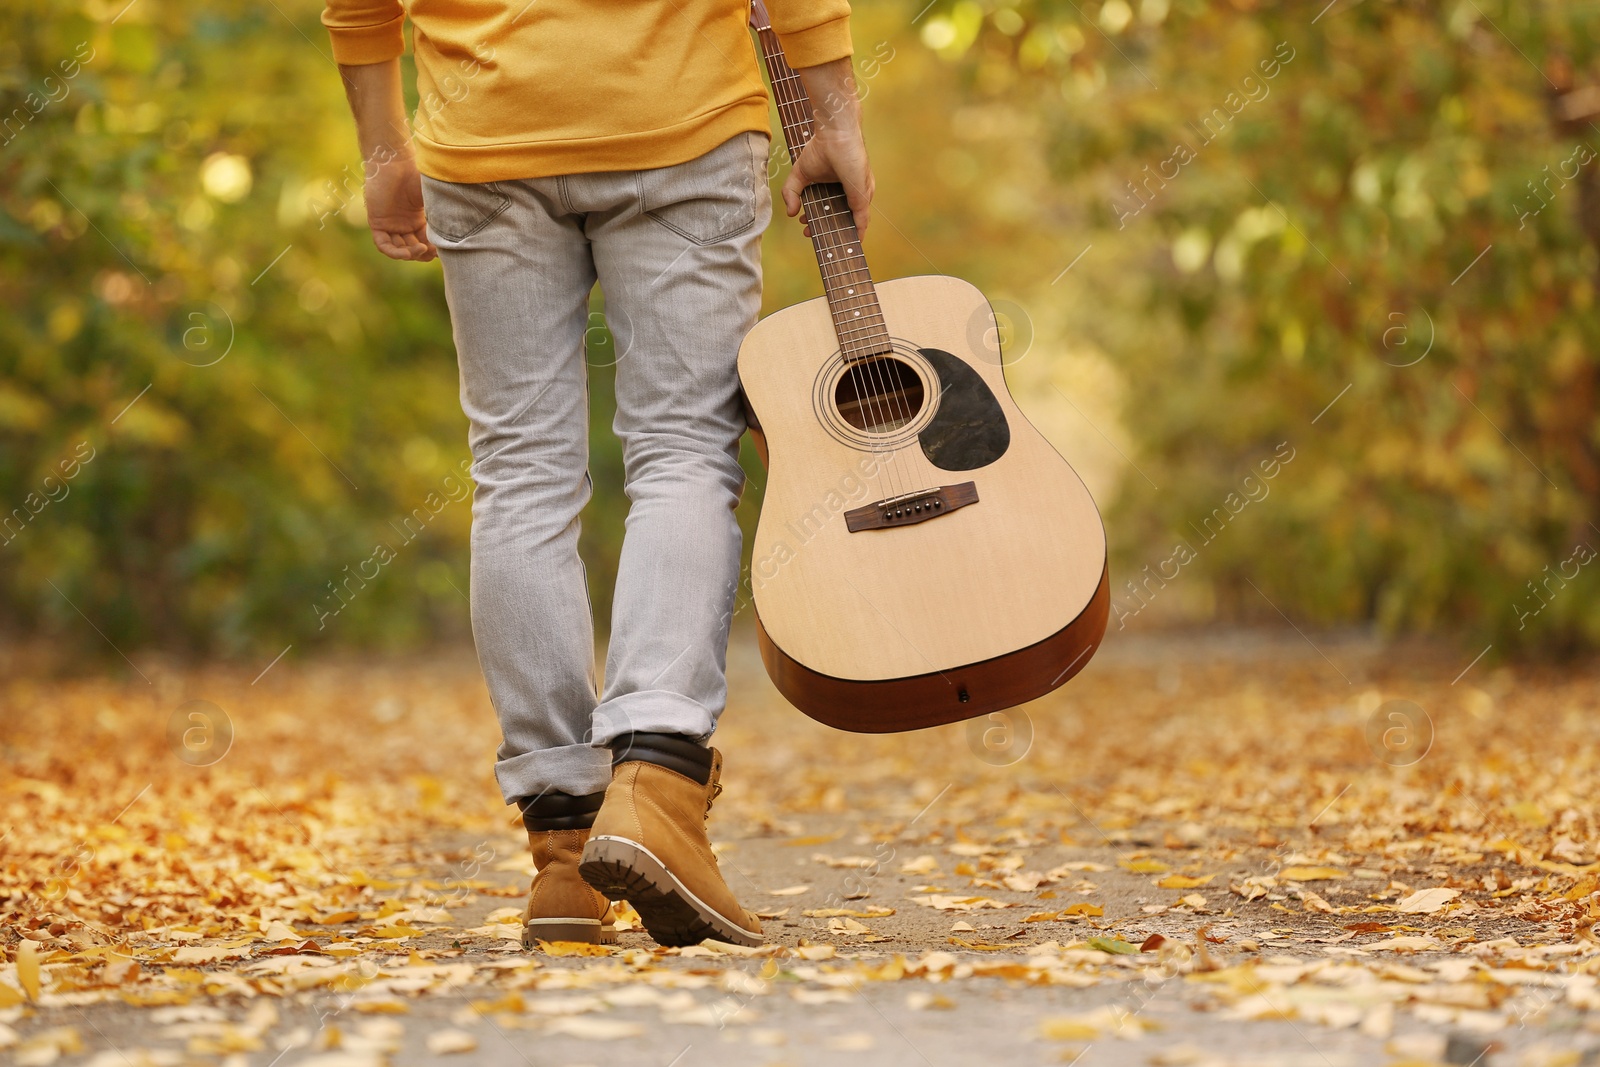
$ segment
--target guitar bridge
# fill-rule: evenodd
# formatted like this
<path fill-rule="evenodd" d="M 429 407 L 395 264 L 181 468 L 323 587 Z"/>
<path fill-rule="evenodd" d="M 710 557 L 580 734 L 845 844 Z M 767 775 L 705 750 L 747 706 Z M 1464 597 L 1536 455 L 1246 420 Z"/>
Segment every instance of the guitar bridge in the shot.
<path fill-rule="evenodd" d="M 891 497 L 845 511 L 846 526 L 849 532 L 896 527 L 924 522 L 978 501 L 975 483 L 970 481 Z"/>

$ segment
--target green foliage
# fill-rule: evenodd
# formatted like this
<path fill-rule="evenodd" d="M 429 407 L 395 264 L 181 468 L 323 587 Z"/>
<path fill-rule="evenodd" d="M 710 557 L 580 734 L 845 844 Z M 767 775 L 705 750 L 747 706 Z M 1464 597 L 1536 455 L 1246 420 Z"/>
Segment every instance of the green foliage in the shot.
<path fill-rule="evenodd" d="M 8 7 L 0 53 L 7 116 L 28 113 L 27 92 L 48 102 L 6 130 L 0 153 L 0 501 L 12 523 L 0 548 L 0 596 L 16 624 L 99 643 L 87 621 L 113 641 L 252 651 L 327 638 L 402 641 L 464 625 L 466 503 L 451 499 L 466 454 L 447 318 L 437 271 L 388 262 L 373 251 L 359 212 L 360 165 L 336 72 L 312 12 L 292 26 L 270 5 L 191 5 L 148 0 L 116 19 L 118 5 L 91 5 L 80 15 L 41 2 Z M 94 457 L 67 481 L 57 465 L 83 441 Z M 369 563 L 382 545 L 393 551 L 394 564 Z"/>
<path fill-rule="evenodd" d="M 1271 604 L 1320 623 L 1375 621 L 1387 628 L 1470 630 L 1502 648 L 1524 643 L 1559 649 L 1600 643 L 1600 564 L 1583 563 L 1600 551 L 1600 419 L 1597 415 L 1596 240 L 1600 240 L 1599 7 L 1572 3 L 1277 3 L 1158 0 L 981 5 L 965 1 L 930 14 L 922 38 L 960 71 L 972 99 L 1037 119 L 1054 186 L 1040 198 L 1068 215 L 1063 230 L 1094 251 L 1072 278 L 1075 325 L 1115 362 L 1127 385 L 1124 422 L 1139 444 L 1111 523 L 1120 550 L 1119 617 L 1185 597 L 1201 606 L 1277 618 Z M 1296 456 L 1269 483 L 1255 468 L 1284 441 Z"/>
<path fill-rule="evenodd" d="M 40 2 L 11 5 L 0 19 L 0 441 L 0 631 L 47 633 L 103 653 L 141 643 L 225 653 L 273 654 L 285 647 L 354 642 L 400 645 L 467 632 L 469 510 L 466 435 L 439 266 L 393 263 L 373 249 L 361 209 L 361 158 L 316 5 L 190 4 L 145 0 L 130 8 L 94 0 L 74 14 Z M 598 298 L 590 332 L 593 497 L 581 536 L 598 617 L 606 624 L 626 508 L 619 447 L 611 433 L 611 343 Z M 759 496 L 741 510 L 748 526 Z"/>
<path fill-rule="evenodd" d="M 1182 609 L 1310 620 L 1472 631 L 1502 650 L 1521 641 L 1568 648 L 1600 642 L 1600 562 L 1574 566 L 1578 545 L 1600 551 L 1600 440 L 1594 302 L 1600 232 L 1600 160 L 1575 163 L 1575 145 L 1600 150 L 1594 5 L 1338 1 L 1330 7 L 1191 0 L 1024 0 L 1018 4 L 861 0 L 853 23 L 880 199 L 868 246 L 880 277 L 935 272 L 966 276 L 1035 326 L 1034 352 L 1012 374 L 1032 412 L 1071 394 L 1114 464 L 1130 457 L 1108 516 L 1123 620 Z M 438 266 L 391 263 L 373 250 L 361 219 L 359 155 L 316 5 L 91 1 L 76 10 L 23 0 L 0 17 L 0 628 L 76 638 L 272 654 L 291 642 L 408 642 L 466 631 L 468 505 L 459 496 L 465 429 Z M 610 421 L 608 342 L 598 327 L 591 353 L 594 496 L 583 543 L 603 624 L 627 502 Z M 780 214 L 767 239 L 769 310 L 819 293 L 807 242 Z M 1122 394 L 1120 427 L 1062 377 L 1073 353 L 1087 348 L 1112 368 Z M 764 475 L 755 471 L 740 518 L 750 525 Z"/>

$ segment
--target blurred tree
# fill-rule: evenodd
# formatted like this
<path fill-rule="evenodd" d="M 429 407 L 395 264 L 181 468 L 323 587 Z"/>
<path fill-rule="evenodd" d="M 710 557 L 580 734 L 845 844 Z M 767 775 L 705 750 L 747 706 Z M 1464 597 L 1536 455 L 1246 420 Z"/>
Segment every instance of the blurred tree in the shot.
<path fill-rule="evenodd" d="M 1010 373 L 1036 418 L 1051 404 L 1115 464 L 1132 459 L 1109 514 L 1123 622 L 1169 610 L 1296 617 L 1483 632 L 1501 650 L 1519 641 L 1570 647 L 1600 641 L 1600 499 L 1594 301 L 1600 232 L 1600 92 L 1594 4 L 1338 0 L 1326 8 L 1239 0 L 941 1 L 859 0 L 854 25 L 881 208 L 867 241 L 880 277 L 936 272 L 970 277 L 1038 340 Z M 20 0 L 0 16 L 0 629 L 79 638 L 273 654 L 289 642 L 405 642 L 465 632 L 468 512 L 458 466 L 467 458 L 439 268 L 388 262 L 372 249 L 362 221 L 360 160 L 314 0 L 275 6 L 91 0 L 74 9 Z M 597 314 L 591 336 L 594 496 L 583 531 L 596 608 L 604 625 L 626 501 L 610 417 L 610 343 Z M 768 233 L 768 310 L 819 294 L 815 265 L 797 226 L 780 217 Z M 1114 427 L 1068 371 L 1082 348 L 1115 364 L 1124 425 Z M 752 522 L 764 475 L 755 469 L 740 519 Z"/>
<path fill-rule="evenodd" d="M 1111 356 L 1126 378 L 1125 422 L 1139 445 L 1112 520 L 1121 551 L 1115 610 L 1125 622 L 1161 601 L 1276 618 L 1272 605 L 1322 623 L 1374 620 L 1386 628 L 1471 630 L 1503 648 L 1519 644 L 1566 650 L 1600 641 L 1600 424 L 1595 387 L 1600 330 L 1594 311 L 1600 240 L 1600 6 L 1584 3 L 1414 2 L 1286 4 L 1249 0 L 1026 0 L 985 4 L 941 2 L 921 20 L 923 43 L 960 70 L 974 104 L 1033 120 L 1053 178 L 1035 211 L 1093 247 L 1066 293 L 1076 328 Z M 1294 456 L 1268 480 L 1259 467 L 1282 444 Z"/>
<path fill-rule="evenodd" d="M 362 221 L 360 167 L 336 74 L 313 9 L 301 5 L 294 25 L 270 5 L 194 5 L 144 0 L 136 6 L 92 1 L 77 11 L 39 2 L 8 5 L 0 38 L 0 89 L 7 117 L 0 138 L 0 508 L 0 597 L 11 625 L 100 643 L 89 624 L 110 640 L 234 651 L 331 638 L 400 641 L 463 627 L 467 506 L 459 464 L 467 457 L 438 271 L 385 261 L 371 246 Z M 78 450 L 92 456 L 68 476 L 59 464 Z"/>
<path fill-rule="evenodd" d="M 197 8 L 170 0 L 91 0 L 78 10 L 28 0 L 0 14 L 0 371 L 0 633 L 43 633 L 103 652 L 147 642 L 194 651 L 274 653 L 287 644 L 370 642 L 398 645 L 467 633 L 469 478 L 449 323 L 438 266 L 394 263 L 373 249 L 363 216 L 361 160 L 315 1 L 265 7 L 234 1 Z M 588 339 L 592 381 L 594 494 L 582 535 L 597 614 L 605 625 L 626 508 L 619 447 L 610 433 L 612 346 L 597 293 Z"/>

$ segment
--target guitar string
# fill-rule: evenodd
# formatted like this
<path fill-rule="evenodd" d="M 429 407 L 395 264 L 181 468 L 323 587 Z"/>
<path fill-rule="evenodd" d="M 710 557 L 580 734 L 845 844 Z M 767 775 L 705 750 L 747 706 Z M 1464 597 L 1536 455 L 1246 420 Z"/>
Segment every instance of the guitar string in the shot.
<path fill-rule="evenodd" d="M 871 416 L 879 425 L 888 426 L 886 437 L 907 424 L 916 413 L 909 406 L 900 362 L 893 359 L 892 343 L 889 352 L 851 353 L 871 338 L 854 335 L 880 333 L 889 340 L 863 250 L 859 249 L 859 232 L 855 229 L 842 184 L 837 192 L 820 193 L 820 187 L 808 187 L 807 220 L 817 238 L 818 249 L 827 253 L 826 260 L 833 268 L 823 270 L 831 297 L 850 274 L 859 273 L 866 277 L 854 286 L 867 290 L 852 301 L 839 301 L 841 309 L 859 315 L 865 310 L 868 316 L 857 326 L 841 327 L 836 315 L 833 322 L 844 355 L 858 366 L 860 373 L 851 377 L 859 412 L 863 408 L 859 385 L 861 373 L 870 376 L 869 392 Z M 789 147 L 792 161 L 811 139 L 812 119 L 805 113 L 810 109 L 801 78 L 791 70 L 784 74 L 777 73 L 778 63 L 786 67 L 780 44 L 773 50 L 763 37 L 763 58 L 767 61 L 775 97 L 783 122 L 802 136 L 785 138 L 800 143 Z M 893 488 L 895 467 L 898 463 L 908 485 L 929 483 L 912 471 L 906 451 L 886 443 L 872 449 L 876 453 L 888 452 L 887 474 Z M 839 214 L 833 214 L 831 200 L 844 200 Z M 825 209 L 821 214 L 812 209 L 820 205 Z M 926 464 L 936 481 L 931 462 Z M 850 266 L 852 260 L 859 260 L 860 266 Z M 864 303 L 865 307 L 853 308 L 849 305 Z M 896 496 L 905 490 L 896 487 Z M 771 34 L 770 28 L 757 28 Z"/>
<path fill-rule="evenodd" d="M 809 99 L 792 87 L 799 77 L 792 73 L 785 75 L 778 73 L 784 63 L 779 44 L 776 56 L 764 46 L 763 51 L 784 127 L 792 164 L 811 139 L 811 121 L 805 113 Z M 845 373 L 850 379 L 858 415 L 870 418 L 869 405 L 862 400 L 860 375 L 852 373 L 853 366 L 847 365 Z M 814 247 L 820 252 L 821 219 L 811 207 L 816 201 L 815 193 L 806 198 L 803 190 L 802 199 L 812 201 L 807 206 L 806 221 L 812 230 Z M 893 474 L 886 464 L 879 463 L 879 494 L 896 495 Z M 819 270 L 822 274 L 825 290 L 831 298 L 835 294 L 834 289 L 821 256 L 819 256 Z M 835 333 L 839 335 L 839 325 L 832 299 L 828 302 Z M 848 362 L 847 346 L 844 338 L 840 336 L 841 350 Z M 870 450 L 875 457 L 882 451 L 874 442 Z M 824 398 L 824 402 L 831 402 L 832 398 Z M 890 489 L 885 493 L 885 481 Z"/>
<path fill-rule="evenodd" d="M 801 81 L 795 73 L 779 74 L 779 64 L 786 65 L 780 46 L 775 50 L 763 39 L 763 54 L 785 131 L 792 163 L 811 140 L 813 121 L 805 114 L 810 104 L 802 86 L 797 90 L 794 84 Z M 830 314 L 841 345 L 841 353 L 849 364 L 845 372 L 850 378 L 858 413 L 880 425 L 884 423 L 883 410 L 889 402 L 882 377 L 872 365 L 878 361 L 869 357 L 859 362 L 850 352 L 857 342 L 840 327 L 833 300 L 829 300 Z M 833 216 L 827 202 L 837 194 L 821 195 L 808 187 L 807 222 L 811 226 L 815 248 L 827 256 L 818 260 L 829 296 L 835 296 L 839 280 L 837 270 L 831 276 L 826 264 L 837 261 L 837 251 L 842 245 L 829 239 L 837 236 L 838 228 L 823 225 L 823 217 L 851 219 L 849 215 Z M 896 448 L 886 438 L 870 439 L 869 449 L 875 456 L 884 457 L 878 465 L 880 494 L 884 492 L 884 482 L 888 483 L 887 496 L 898 496 L 904 491 L 895 475 Z M 875 297 L 868 272 L 868 293 L 862 295 L 860 301 Z M 865 401 L 861 394 L 863 376 L 870 376 Z M 873 394 L 874 385 L 883 399 L 881 404 Z M 813 210 L 820 204 L 827 207 L 826 213 Z M 867 274 L 863 255 L 861 268 L 855 268 Z M 877 315 L 879 329 L 883 327 L 880 310 Z"/>
<path fill-rule="evenodd" d="M 855 284 L 867 290 L 854 303 L 866 303 L 867 307 L 855 309 L 854 314 L 859 316 L 863 309 L 869 312 L 868 319 L 857 328 L 842 328 L 836 318 L 834 324 L 841 343 L 841 350 L 859 346 L 859 340 L 853 334 L 881 332 L 887 341 L 887 331 L 866 264 L 864 254 L 847 250 L 845 259 L 839 260 L 836 255 L 841 243 L 834 240 L 828 259 L 835 261 L 829 288 L 831 296 L 847 274 L 858 273 L 866 274 L 866 281 Z M 807 128 L 813 125 L 812 119 L 805 114 L 809 100 L 803 86 L 803 80 L 787 64 L 779 42 L 776 49 L 768 49 L 769 40 L 762 38 L 763 56 L 769 67 L 768 71 L 780 109 L 780 117 L 792 118 L 795 129 L 803 135 L 799 149 L 810 141 L 812 134 Z M 874 373 L 882 405 L 898 423 L 895 429 L 909 420 L 911 413 L 907 410 L 901 391 L 891 388 L 894 383 L 887 381 L 887 372 L 878 373 L 881 360 L 872 358 L 879 353 L 868 352 L 862 360 Z M 830 220 L 844 219 L 840 225 L 823 227 L 820 219 L 813 220 L 808 210 L 808 221 L 822 240 L 821 247 L 828 248 L 828 239 L 854 229 L 853 216 L 849 213 L 847 197 L 841 215 L 833 216 L 828 202 L 845 196 L 842 184 L 839 192 L 812 196 L 813 205 L 820 203 L 827 206 Z M 857 378 L 853 376 L 852 385 L 856 387 L 858 410 L 861 406 Z M 769 26 L 757 27 L 759 33 L 772 34 Z M 848 266 L 851 259 L 860 259 L 860 267 Z M 852 244 L 859 244 L 859 232 L 855 232 Z M 791 156 L 798 156 L 798 151 L 791 145 Z M 883 422 L 880 412 L 871 416 Z M 786 103 L 789 116 L 782 115 Z M 849 311 L 848 302 L 842 302 Z"/>
<path fill-rule="evenodd" d="M 866 281 L 855 284 L 867 290 L 853 302 L 868 304 L 853 313 L 868 312 L 867 319 L 858 326 L 841 328 L 835 323 L 843 347 L 859 346 L 862 339 L 853 335 L 881 333 L 888 339 L 881 313 L 881 305 L 877 306 L 875 289 L 865 264 L 864 250 L 858 251 L 859 239 L 846 203 L 844 214 L 826 216 L 838 225 L 813 225 L 813 232 L 818 233 L 834 265 L 835 279 L 857 272 L 867 275 Z M 914 415 L 905 392 L 900 361 L 893 359 L 892 345 L 887 353 L 868 352 L 863 359 L 882 400 L 882 408 L 889 412 L 890 418 L 883 423 L 891 426 L 889 434 L 908 423 Z M 895 456 L 909 484 L 928 484 L 912 471 L 907 449 L 898 449 Z M 822 203 L 845 196 L 842 189 L 839 193 L 830 193 L 816 199 Z M 851 260 L 860 260 L 861 266 L 850 266 Z"/>
<path fill-rule="evenodd" d="M 896 417 L 903 414 L 902 406 L 897 403 L 889 368 L 891 361 L 870 349 L 857 357 L 856 372 L 868 380 L 872 398 L 872 416 L 879 432 L 890 438 L 899 427 L 895 424 Z M 830 261 L 839 264 L 841 255 L 852 258 L 856 255 L 852 250 L 860 239 L 849 213 L 831 217 L 838 220 L 838 224 L 822 226 L 819 243 Z M 888 466 L 900 475 L 895 495 L 903 495 L 914 482 L 902 450 L 891 446 Z M 840 329 L 842 345 L 849 344 L 858 348 L 871 339 L 849 336 L 858 333 L 881 334 L 887 339 L 886 329 L 868 324 L 855 329 Z M 875 291 L 863 295 L 862 300 L 875 298 Z"/>
<path fill-rule="evenodd" d="M 873 452 L 888 454 L 885 466 L 894 495 L 902 495 L 916 479 L 907 466 L 904 451 L 888 443 L 898 426 L 893 423 L 897 416 L 902 426 L 907 416 L 888 378 L 887 362 L 874 352 L 859 353 L 863 341 L 871 340 L 854 335 L 881 333 L 886 341 L 887 334 L 880 307 L 874 308 L 876 295 L 863 256 L 853 249 L 860 242 L 846 201 L 839 214 L 832 214 L 832 201 L 844 197 L 842 186 L 838 192 L 808 189 L 807 219 L 822 257 L 819 262 L 831 297 L 836 295 L 847 274 L 859 272 L 867 275 L 866 281 L 857 281 L 856 287 L 867 289 L 853 301 L 840 301 L 841 307 L 835 308 L 834 331 L 839 335 L 842 353 L 852 362 L 852 379 L 868 379 L 868 413 L 876 431 L 885 435 Z M 869 310 L 868 320 L 856 326 L 841 326 L 837 312 L 854 310 L 855 315 Z M 861 259 L 861 267 L 849 266 L 852 259 Z M 865 308 L 852 309 L 851 304 L 867 304 Z M 804 125 L 797 130 L 805 136 Z"/>
<path fill-rule="evenodd" d="M 843 246 L 832 240 L 837 231 L 830 203 L 836 195 L 812 186 L 805 191 L 807 222 L 811 229 L 815 246 L 820 254 L 819 265 L 829 297 L 837 297 L 841 281 L 837 250 Z M 830 312 L 841 346 L 841 352 L 848 364 L 845 372 L 850 378 L 858 415 L 876 425 L 884 423 L 883 405 L 875 391 L 882 394 L 882 386 L 870 380 L 869 366 L 855 358 L 854 350 L 860 343 L 839 321 L 839 312 L 849 307 L 835 307 L 835 300 L 829 300 Z M 790 74 L 775 79 L 775 95 L 786 98 L 786 117 L 797 135 L 789 139 L 799 144 L 791 147 L 791 156 L 796 156 L 810 140 L 812 121 L 804 115 L 809 100 L 793 87 L 799 76 Z M 869 439 L 874 456 L 888 454 L 889 460 L 880 465 L 891 496 L 901 491 L 896 482 L 892 450 L 880 440 Z M 868 378 L 866 398 L 861 395 L 863 378 Z"/>
<path fill-rule="evenodd" d="M 786 64 L 781 52 L 781 44 L 775 45 L 765 37 L 772 32 L 768 28 L 760 31 L 763 57 L 766 62 L 776 104 L 779 111 L 792 164 L 811 137 L 806 127 L 809 123 L 803 108 L 792 87 L 800 79 L 791 71 L 786 74 L 781 72 Z M 858 413 L 865 411 L 866 407 L 861 396 L 859 376 L 850 375 Z M 831 297 L 832 292 L 827 273 L 819 260 L 825 287 Z M 880 465 L 878 482 L 880 494 L 884 492 L 885 473 Z M 813 223 L 812 212 L 807 210 L 807 224 Z M 833 318 L 834 332 L 838 333 L 838 319 Z M 813 233 L 820 231 L 820 221 L 816 221 Z M 834 310 L 829 300 L 830 318 Z M 824 397 L 824 403 L 831 402 L 831 398 Z M 845 347 L 841 337 L 841 349 Z"/>
<path fill-rule="evenodd" d="M 864 355 L 865 371 L 871 378 L 881 400 L 881 408 L 889 414 L 887 419 L 878 416 L 890 435 L 908 423 L 914 413 L 909 409 L 903 386 L 903 364 L 895 358 L 891 342 L 887 352 L 867 351 Z M 864 251 L 859 251 L 859 232 L 854 228 L 852 216 L 844 215 L 840 224 L 829 228 L 824 237 L 826 246 L 832 249 L 835 260 L 843 269 L 836 268 L 836 273 L 849 274 L 858 271 L 866 273 Z M 870 335 L 879 334 L 887 342 L 889 338 L 876 300 L 875 288 L 868 273 L 867 281 L 857 284 L 867 289 L 860 301 L 870 301 L 867 321 L 858 326 L 845 328 L 839 333 L 857 348 L 873 339 Z M 921 481 L 914 472 L 910 448 L 896 449 L 894 460 L 905 483 L 900 490 L 902 494 Z M 850 267 L 851 259 L 861 259 L 862 267 Z"/>

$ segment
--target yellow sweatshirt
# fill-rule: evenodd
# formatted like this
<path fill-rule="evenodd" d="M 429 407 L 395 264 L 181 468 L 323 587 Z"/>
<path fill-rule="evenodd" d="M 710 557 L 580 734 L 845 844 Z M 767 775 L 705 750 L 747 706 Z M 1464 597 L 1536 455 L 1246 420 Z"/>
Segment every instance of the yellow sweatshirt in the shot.
<path fill-rule="evenodd" d="M 403 54 L 403 18 L 411 17 L 419 99 L 413 127 L 419 168 L 430 177 L 455 182 L 477 182 L 668 166 L 700 156 L 740 131 L 768 131 L 767 97 L 747 24 L 748 0 L 410 0 L 408 12 L 399 0 L 326 0 L 322 20 L 330 32 L 336 61 L 351 65 L 385 62 Z M 848 0 L 767 0 L 773 23 L 794 68 L 819 64 L 851 55 Z"/>

